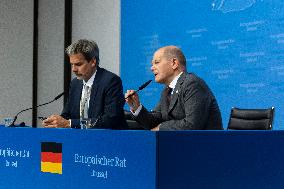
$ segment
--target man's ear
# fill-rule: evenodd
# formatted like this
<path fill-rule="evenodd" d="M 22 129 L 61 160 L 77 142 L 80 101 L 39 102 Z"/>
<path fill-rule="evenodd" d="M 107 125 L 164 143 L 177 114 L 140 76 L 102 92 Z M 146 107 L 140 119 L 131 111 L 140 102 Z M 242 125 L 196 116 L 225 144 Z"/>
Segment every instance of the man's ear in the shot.
<path fill-rule="evenodd" d="M 173 58 L 172 61 L 172 67 L 175 71 L 179 66 L 179 61 L 175 58 Z"/>
<path fill-rule="evenodd" d="M 96 58 L 93 58 L 91 61 L 92 67 L 96 67 L 97 62 L 96 64 Z"/>

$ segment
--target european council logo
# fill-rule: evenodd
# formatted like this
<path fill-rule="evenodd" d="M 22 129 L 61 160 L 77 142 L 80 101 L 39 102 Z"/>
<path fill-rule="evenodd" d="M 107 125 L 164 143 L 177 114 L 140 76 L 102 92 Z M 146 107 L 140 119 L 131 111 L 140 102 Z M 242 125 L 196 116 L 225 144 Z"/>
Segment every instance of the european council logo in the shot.
<path fill-rule="evenodd" d="M 41 142 L 41 172 L 45 172 L 58 174 L 62 174 L 62 143 L 50 142 Z"/>

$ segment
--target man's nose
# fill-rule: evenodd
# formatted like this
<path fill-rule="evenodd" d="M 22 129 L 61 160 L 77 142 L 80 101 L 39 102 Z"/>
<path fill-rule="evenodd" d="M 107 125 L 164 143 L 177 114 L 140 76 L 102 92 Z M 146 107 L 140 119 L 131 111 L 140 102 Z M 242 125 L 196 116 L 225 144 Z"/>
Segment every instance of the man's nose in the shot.
<path fill-rule="evenodd" d="M 72 66 L 72 72 L 77 72 L 77 67 L 76 66 Z"/>

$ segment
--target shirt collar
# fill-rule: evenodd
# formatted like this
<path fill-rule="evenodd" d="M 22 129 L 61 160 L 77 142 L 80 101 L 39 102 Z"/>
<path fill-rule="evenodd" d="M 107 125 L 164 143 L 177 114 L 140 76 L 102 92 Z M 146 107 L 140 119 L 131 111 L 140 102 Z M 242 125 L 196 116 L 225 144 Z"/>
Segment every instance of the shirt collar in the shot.
<path fill-rule="evenodd" d="M 83 85 L 88 85 L 86 86 L 92 87 L 96 74 L 97 70 L 95 72 L 87 82 L 86 83 L 83 79 Z"/>
<path fill-rule="evenodd" d="M 175 77 L 172 81 L 169 86 L 170 88 L 174 89 L 176 85 L 179 78 L 183 72 L 180 73 L 180 74 Z"/>

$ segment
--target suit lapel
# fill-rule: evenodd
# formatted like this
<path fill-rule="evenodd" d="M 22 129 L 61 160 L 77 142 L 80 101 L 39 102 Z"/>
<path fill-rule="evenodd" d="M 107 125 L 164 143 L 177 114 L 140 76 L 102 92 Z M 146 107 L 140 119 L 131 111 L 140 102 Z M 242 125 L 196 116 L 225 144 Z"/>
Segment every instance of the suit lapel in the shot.
<path fill-rule="evenodd" d="M 181 90 L 181 86 L 183 83 L 185 76 L 185 72 L 183 73 L 182 74 L 178 80 L 172 95 L 171 98 L 170 104 L 168 109 L 168 113 L 173 109 L 178 99 L 179 94 Z"/>
<path fill-rule="evenodd" d="M 95 77 L 93 83 L 91 91 L 91 94 L 89 103 L 88 116 L 94 115 L 94 106 L 97 93 L 99 85 L 100 85 L 100 79 L 102 74 L 102 70 L 98 67 L 97 68 L 97 72 Z"/>
<path fill-rule="evenodd" d="M 73 94 L 76 94 L 75 99 L 76 105 L 74 106 L 76 111 L 76 115 L 80 115 L 80 103 L 82 92 L 83 86 L 83 82 L 81 79 L 78 83 L 78 87 L 75 87 L 75 93 Z"/>
<path fill-rule="evenodd" d="M 167 120 L 168 118 L 168 111 L 169 105 L 167 101 L 167 95 L 166 88 L 164 88 L 164 90 L 162 92 L 163 96 L 162 94 L 161 103 L 162 119 Z"/>

